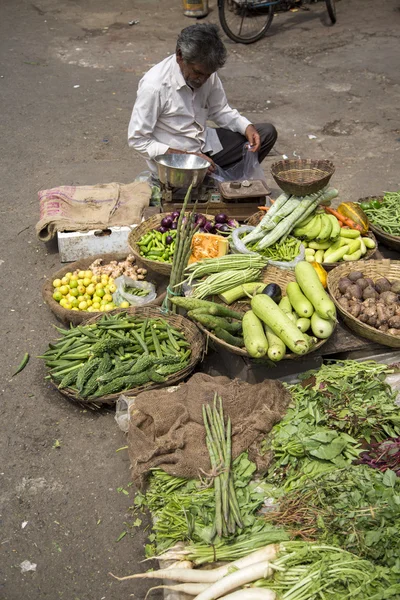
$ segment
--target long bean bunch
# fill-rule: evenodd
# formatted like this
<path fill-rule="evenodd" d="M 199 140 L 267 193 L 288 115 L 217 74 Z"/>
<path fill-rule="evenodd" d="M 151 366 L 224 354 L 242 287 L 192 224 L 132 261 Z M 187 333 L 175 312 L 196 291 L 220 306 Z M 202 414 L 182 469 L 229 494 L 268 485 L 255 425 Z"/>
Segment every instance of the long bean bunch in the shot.
<path fill-rule="evenodd" d="M 210 296 L 219 294 L 242 284 L 250 282 L 258 281 L 261 273 L 261 269 L 253 268 L 248 268 L 240 271 L 236 270 L 228 270 L 221 273 L 215 273 L 209 276 L 204 280 L 194 286 L 192 294 L 193 297 L 201 299 Z"/>
<path fill-rule="evenodd" d="M 191 195 L 192 185 L 190 185 L 186 194 L 178 221 L 174 255 L 169 285 L 167 291 L 167 295 L 165 303 L 165 307 L 172 312 L 177 312 L 177 307 L 171 303 L 170 296 L 174 295 L 181 296 L 184 269 L 187 265 L 191 252 L 191 248 L 193 236 L 197 229 L 194 220 L 196 204 L 190 214 L 185 217 L 185 212 Z"/>
<path fill-rule="evenodd" d="M 185 274 L 189 273 L 188 282 L 190 285 L 194 279 L 199 279 L 207 275 L 229 271 L 238 271 L 250 268 L 262 269 L 268 265 L 268 261 L 259 255 L 249 255 L 232 254 L 221 257 L 202 260 L 201 262 L 190 264 L 185 270 Z"/>
<path fill-rule="evenodd" d="M 386 192 L 383 201 L 379 207 L 375 207 L 375 203 L 370 203 L 368 207 L 367 206 L 363 207 L 364 212 L 366 213 L 371 223 L 379 227 L 386 232 L 395 236 L 400 236 L 400 192 Z"/>
<path fill-rule="evenodd" d="M 217 407 L 217 393 L 214 398 L 214 405 L 212 409 L 209 405 L 203 405 L 203 419 L 206 432 L 206 442 L 209 453 L 214 476 L 215 510 L 215 531 L 219 537 L 226 537 L 230 534 L 234 534 L 236 530 L 236 526 L 243 528 L 240 510 L 234 486 L 231 470 L 231 422 L 229 417 L 225 427 L 222 401 L 219 396 L 219 410 Z"/>

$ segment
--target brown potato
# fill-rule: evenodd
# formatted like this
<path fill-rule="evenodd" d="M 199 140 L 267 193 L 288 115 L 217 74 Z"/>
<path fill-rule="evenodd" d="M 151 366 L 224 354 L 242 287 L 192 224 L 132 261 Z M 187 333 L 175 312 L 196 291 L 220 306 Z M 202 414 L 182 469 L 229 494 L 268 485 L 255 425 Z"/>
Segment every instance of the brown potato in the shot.
<path fill-rule="evenodd" d="M 400 329 L 400 316 L 392 316 L 388 321 L 389 328 L 391 328 Z"/>
<path fill-rule="evenodd" d="M 372 286 L 368 285 L 364 290 L 363 289 L 362 296 L 365 300 L 369 298 L 376 298 L 378 297 L 378 293 L 376 291 Z"/>
<path fill-rule="evenodd" d="M 398 302 L 398 295 L 390 291 L 385 291 L 380 294 L 380 300 L 382 300 L 385 304 L 389 305 L 394 304 Z"/>
<path fill-rule="evenodd" d="M 371 326 L 374 327 L 378 326 L 377 325 L 377 319 L 376 315 L 369 317 L 366 323 Z"/>
<path fill-rule="evenodd" d="M 361 304 L 359 303 L 355 304 L 353 304 L 349 309 L 348 311 L 353 317 L 358 318 L 360 314 L 361 310 Z"/>
<path fill-rule="evenodd" d="M 348 278 L 350 281 L 355 282 L 359 279 L 363 277 L 363 273 L 359 271 L 353 271 L 349 273 Z"/>
<path fill-rule="evenodd" d="M 370 286 L 374 287 L 374 281 L 370 278 L 365 278 L 365 279 Z"/>
<path fill-rule="evenodd" d="M 344 294 L 346 293 L 347 289 L 352 283 L 350 279 L 346 277 L 344 277 L 340 279 L 338 284 L 338 288 L 341 293 Z"/>
<path fill-rule="evenodd" d="M 391 334 L 389 335 L 399 336 L 400 334 L 400 330 L 398 329 L 391 328 L 389 329 L 388 329 L 386 333 Z"/>
<path fill-rule="evenodd" d="M 362 297 L 362 291 L 357 284 L 351 284 L 347 289 L 346 293 L 346 297 L 354 298 L 357 299 L 361 299 Z"/>
<path fill-rule="evenodd" d="M 389 280 L 383 277 L 383 278 L 378 279 L 375 283 L 375 289 L 380 293 L 391 290 L 391 284 Z"/>
<path fill-rule="evenodd" d="M 362 289 L 362 290 L 366 288 L 368 286 L 368 282 L 363 278 L 361 278 L 357 280 L 356 285 Z"/>
<path fill-rule="evenodd" d="M 342 307 L 346 310 L 350 309 L 349 308 L 349 300 L 347 298 L 343 297 L 341 297 L 338 301 L 341 307 Z"/>
<path fill-rule="evenodd" d="M 379 326 L 379 330 L 383 332 L 387 332 L 389 328 L 386 322 L 385 324 L 383 324 Z"/>
<path fill-rule="evenodd" d="M 391 291 L 397 294 L 400 294 L 400 281 L 396 281 L 392 283 L 391 287 Z"/>
<path fill-rule="evenodd" d="M 378 321 L 379 321 L 379 325 L 385 324 L 387 320 L 387 314 L 385 308 L 382 304 L 378 302 L 376 306 Z"/>

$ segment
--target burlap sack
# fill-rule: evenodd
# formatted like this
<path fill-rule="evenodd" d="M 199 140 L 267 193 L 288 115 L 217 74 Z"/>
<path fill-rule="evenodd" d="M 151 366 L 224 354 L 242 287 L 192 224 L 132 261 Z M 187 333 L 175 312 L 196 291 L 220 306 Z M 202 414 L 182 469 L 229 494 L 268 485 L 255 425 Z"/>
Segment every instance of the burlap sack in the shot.
<path fill-rule="evenodd" d="M 213 402 L 215 391 L 222 397 L 225 415 L 231 417 L 232 425 L 232 453 L 234 458 L 247 449 L 249 449 L 251 459 L 255 461 L 260 468 L 265 467 L 265 458 L 259 454 L 259 444 L 274 425 L 282 419 L 290 402 L 290 395 L 279 381 L 267 380 L 259 384 L 251 384 L 238 380 L 232 380 L 223 376 L 214 377 L 199 372 L 172 392 L 167 389 L 140 393 L 130 411 L 128 438 L 128 448 L 134 483 L 142 486 L 147 472 L 153 467 L 159 467 L 172 475 L 193 478 L 198 476 L 201 471 L 210 471 L 209 455 L 205 443 L 205 434 L 202 415 L 202 404 Z"/>
<path fill-rule="evenodd" d="M 36 232 L 39 239 L 46 242 L 55 236 L 57 231 L 86 231 L 94 229 L 106 229 L 107 227 L 132 225 L 140 223 L 143 211 L 149 205 L 151 196 L 151 186 L 146 182 L 134 182 L 126 185 L 118 183 L 100 184 L 92 186 L 63 186 L 47 190 L 43 190 L 38 193 L 40 205 L 40 219 L 36 226 Z"/>

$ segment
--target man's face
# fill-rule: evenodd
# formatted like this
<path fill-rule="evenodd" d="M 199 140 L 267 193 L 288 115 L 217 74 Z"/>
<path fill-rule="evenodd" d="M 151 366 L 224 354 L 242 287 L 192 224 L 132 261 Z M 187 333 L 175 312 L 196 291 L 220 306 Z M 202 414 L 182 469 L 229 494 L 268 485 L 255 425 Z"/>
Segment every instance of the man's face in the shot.
<path fill-rule="evenodd" d="M 208 79 L 212 73 L 203 65 L 196 63 L 188 63 L 184 61 L 179 50 L 176 55 L 178 64 L 180 67 L 183 76 L 188 86 L 193 89 L 197 89 L 201 87 Z"/>

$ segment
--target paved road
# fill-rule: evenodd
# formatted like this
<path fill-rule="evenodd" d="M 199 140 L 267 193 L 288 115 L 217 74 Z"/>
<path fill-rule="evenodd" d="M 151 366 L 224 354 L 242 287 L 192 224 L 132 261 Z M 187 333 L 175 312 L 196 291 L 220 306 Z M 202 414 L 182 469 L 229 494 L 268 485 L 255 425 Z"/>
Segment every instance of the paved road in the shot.
<path fill-rule="evenodd" d="M 63 184 L 87 184 L 112 181 L 129 182 L 146 166 L 126 147 L 126 130 L 140 74 L 173 50 L 178 31 L 192 21 L 183 16 L 179 0 L 86 0 L 3 0 L 0 9 L 0 74 L 2 138 L 1 183 L 1 307 L 2 355 L 0 467 L 0 598 L 7 600 L 121 600 L 131 596 L 143 600 L 148 585 L 114 582 L 107 573 L 127 574 L 142 568 L 144 530 L 129 529 L 131 497 L 127 454 L 116 451 L 126 443 L 111 414 L 91 414 L 66 402 L 43 380 L 44 369 L 35 356 L 41 353 L 54 335 L 55 320 L 41 300 L 42 281 L 60 266 L 56 245 L 38 243 L 33 227 L 38 219 L 37 191 Z M 238 46 L 226 41 L 231 55 L 221 74 L 231 103 L 255 122 L 271 120 L 279 129 L 277 154 L 330 157 L 338 169 L 334 181 L 344 200 L 400 188 L 399 161 L 399 35 L 400 13 L 398 1 L 342 0 L 338 4 L 338 24 L 334 27 L 323 26 L 324 3 L 314 5 L 311 12 L 278 15 L 267 38 L 252 46 Z M 10 375 L 27 350 L 32 358 L 27 368 L 12 380 Z M 21 573 L 20 563 L 27 560 L 37 564 L 36 572 Z M 120 533 L 128 528 L 129 534 L 117 543 Z M 215 9 L 207 19 L 217 22 Z M 264 164 L 267 173 L 274 156 Z M 141 23 L 129 27 L 129 21 L 137 20 Z M 129 495 L 116 491 L 124 486 Z"/>

